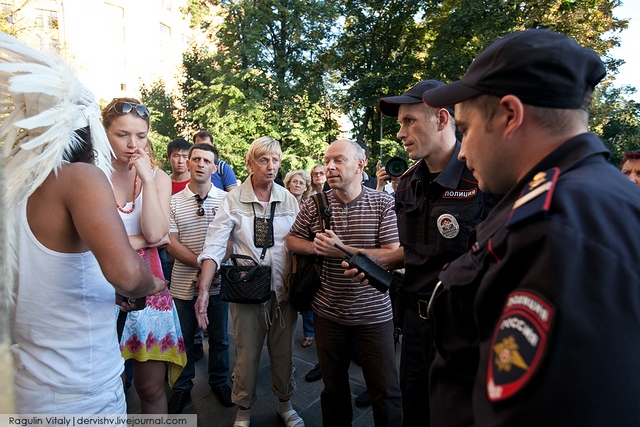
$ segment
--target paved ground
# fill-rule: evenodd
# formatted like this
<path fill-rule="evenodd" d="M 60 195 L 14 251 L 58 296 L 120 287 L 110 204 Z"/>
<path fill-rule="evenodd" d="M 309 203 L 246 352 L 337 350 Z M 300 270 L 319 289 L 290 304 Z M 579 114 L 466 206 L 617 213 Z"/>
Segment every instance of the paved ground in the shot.
<path fill-rule="evenodd" d="M 296 368 L 295 375 L 297 388 L 292 397 L 292 404 L 304 420 L 307 427 L 322 427 L 320 396 L 323 386 L 321 381 L 311 383 L 305 382 L 304 376 L 317 362 L 315 342 L 311 347 L 302 348 L 302 321 L 299 315 L 295 342 L 294 363 Z M 205 340 L 205 357 L 196 363 L 196 373 L 195 384 L 191 394 L 193 401 L 186 406 L 183 413 L 198 413 L 198 427 L 231 427 L 238 407 L 227 408 L 221 405 L 208 387 L 206 370 L 207 364 L 206 338 Z M 269 362 L 266 346 L 262 352 L 257 390 L 257 401 L 251 409 L 251 427 L 281 427 L 285 424 L 279 419 L 276 412 L 278 400 L 271 391 L 271 378 Z M 365 384 L 360 367 L 353 363 L 350 369 L 351 392 L 354 398 L 365 390 Z M 353 405 L 354 411 L 353 427 L 366 427 L 373 426 L 373 415 L 370 407 L 362 409 Z M 139 402 L 133 386 L 127 393 L 129 413 L 139 413 Z M 230 357 L 232 370 L 235 362 L 233 344 L 233 335 L 230 323 L 229 337 L 230 341 Z M 167 389 L 168 399 L 173 391 Z"/>

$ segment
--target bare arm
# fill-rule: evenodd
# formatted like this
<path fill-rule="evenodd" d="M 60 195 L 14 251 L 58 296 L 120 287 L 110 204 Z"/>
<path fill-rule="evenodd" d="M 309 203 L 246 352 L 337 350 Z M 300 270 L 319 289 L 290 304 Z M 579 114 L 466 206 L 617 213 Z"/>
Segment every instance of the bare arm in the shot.
<path fill-rule="evenodd" d="M 345 245 L 337 235 L 331 230 L 326 230 L 322 233 L 317 233 L 313 243 L 316 253 L 323 256 L 335 258 L 340 258 L 344 256 L 344 253 L 333 245 L 337 244 L 352 253 L 358 252 L 361 248 Z M 381 247 L 373 249 L 368 248 L 364 251 L 369 257 L 376 258 L 382 256 L 390 256 L 389 253 L 395 250 L 399 247 L 399 243 L 396 243 L 381 245 Z"/>
<path fill-rule="evenodd" d="M 136 250 L 144 248 L 155 247 L 166 245 L 170 244 L 170 238 L 167 233 L 163 239 L 155 243 L 148 242 L 143 235 L 130 235 L 129 240 L 132 247 Z"/>
<path fill-rule="evenodd" d="M 297 237 L 289 234 L 285 238 L 285 243 L 289 251 L 297 254 L 304 255 L 309 255 L 316 254 L 315 248 L 313 242 L 308 240 Z"/>
<path fill-rule="evenodd" d="M 202 263 L 202 269 L 200 274 L 198 277 L 198 295 L 195 308 L 197 321 L 199 326 L 204 330 L 208 325 L 208 320 L 207 311 L 209 300 L 209 291 L 211 283 L 218 268 L 216 262 L 210 259 L 205 259 Z"/>
<path fill-rule="evenodd" d="M 386 270 L 393 270 L 400 269 L 404 267 L 404 248 L 398 245 L 396 248 L 390 251 L 381 251 L 366 249 L 368 250 L 363 251 L 366 255 L 379 265 Z"/>
<path fill-rule="evenodd" d="M 170 233 L 170 243 L 167 247 L 167 251 L 177 260 L 183 264 L 195 268 L 199 268 L 197 260 L 197 255 L 179 241 L 179 234 L 174 232 Z"/>
<path fill-rule="evenodd" d="M 156 291 L 154 279 L 145 263 L 131 246 L 122 221 L 114 208 L 116 204 L 114 193 L 104 174 L 93 166 L 81 164 L 68 169 L 69 173 L 59 174 L 60 186 L 65 204 L 70 214 L 78 236 L 94 254 L 106 279 L 123 295 L 130 297 L 141 297 Z"/>
<path fill-rule="evenodd" d="M 169 233 L 169 216 L 171 192 L 171 180 L 167 174 L 161 170 L 157 170 L 154 177 L 152 170 L 146 171 L 151 168 L 148 164 L 148 160 L 145 162 L 140 159 L 136 162 L 135 166 L 139 176 L 142 181 L 143 201 L 141 223 L 141 227 L 145 240 L 153 245 L 161 241 Z M 145 152 L 144 156 L 148 157 Z"/>

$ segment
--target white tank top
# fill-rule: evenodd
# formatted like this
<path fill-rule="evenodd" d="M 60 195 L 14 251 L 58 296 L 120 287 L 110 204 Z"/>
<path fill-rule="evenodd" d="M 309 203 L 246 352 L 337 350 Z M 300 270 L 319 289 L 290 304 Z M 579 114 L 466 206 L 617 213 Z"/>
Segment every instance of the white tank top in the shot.
<path fill-rule="evenodd" d="M 135 200 L 135 205 L 134 210 L 130 213 L 124 213 L 119 210 L 118 211 L 123 222 L 128 236 L 142 235 L 141 223 L 141 219 L 144 187 L 142 187 L 141 190 Z M 121 208 L 124 210 L 129 210 L 133 206 L 131 201 Z M 153 177 L 155 177 L 158 168 L 153 168 Z"/>
<path fill-rule="evenodd" d="M 12 347 L 17 368 L 16 381 L 23 375 L 28 375 L 44 386 L 62 393 L 87 393 L 120 375 L 123 369 L 123 360 L 120 353 L 116 330 L 115 290 L 106 280 L 92 252 L 76 253 L 62 253 L 51 250 L 42 245 L 32 233 L 26 218 L 26 202 L 20 206 L 19 241 L 19 282 L 14 330 L 16 344 Z"/>
<path fill-rule="evenodd" d="M 141 223 L 142 205 L 142 196 L 143 190 L 139 194 L 135 200 L 135 205 L 134 210 L 130 213 L 124 213 L 119 210 L 117 210 L 123 222 L 128 236 L 142 235 Z M 131 208 L 132 204 L 133 203 L 129 202 L 121 209 L 126 210 Z"/>

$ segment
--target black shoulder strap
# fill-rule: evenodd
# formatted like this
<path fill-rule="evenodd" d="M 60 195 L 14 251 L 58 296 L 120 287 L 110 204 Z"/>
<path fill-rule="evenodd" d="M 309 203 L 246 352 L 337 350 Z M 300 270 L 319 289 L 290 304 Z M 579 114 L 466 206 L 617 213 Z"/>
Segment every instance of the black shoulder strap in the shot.
<path fill-rule="evenodd" d="M 318 210 L 318 214 L 322 229 L 330 229 L 330 224 L 331 210 L 328 205 L 328 201 L 326 193 L 324 192 L 317 193 L 312 196 Z"/>
<path fill-rule="evenodd" d="M 261 254 L 260 260 L 263 261 L 265 257 L 267 247 L 270 241 L 272 233 L 273 233 L 273 223 L 275 214 L 276 206 L 276 202 L 272 202 L 271 205 L 271 216 L 269 222 L 268 230 L 265 239 L 264 245 Z"/>

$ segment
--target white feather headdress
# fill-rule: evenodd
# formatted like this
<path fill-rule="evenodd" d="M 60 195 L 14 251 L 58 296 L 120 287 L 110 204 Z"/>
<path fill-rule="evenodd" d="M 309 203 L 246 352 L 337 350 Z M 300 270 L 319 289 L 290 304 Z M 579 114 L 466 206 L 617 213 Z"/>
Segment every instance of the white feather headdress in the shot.
<path fill-rule="evenodd" d="M 95 164 L 110 176 L 112 151 L 100 119 L 100 111 L 92 93 L 80 83 L 74 72 L 63 59 L 53 54 L 45 55 L 0 31 L 0 139 L 3 143 L 4 174 L 3 187 L 3 200 L 6 217 L 3 222 L 5 247 L 4 270 L 5 295 L 9 297 L 8 304 L 13 303 L 18 263 L 17 242 L 18 206 L 28 198 L 42 183 L 51 172 L 56 172 L 65 163 L 64 156 L 85 143 L 74 133 L 78 129 L 89 126 L 92 145 L 96 155 Z"/>

